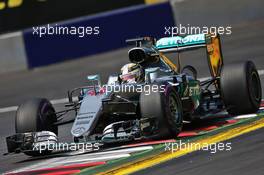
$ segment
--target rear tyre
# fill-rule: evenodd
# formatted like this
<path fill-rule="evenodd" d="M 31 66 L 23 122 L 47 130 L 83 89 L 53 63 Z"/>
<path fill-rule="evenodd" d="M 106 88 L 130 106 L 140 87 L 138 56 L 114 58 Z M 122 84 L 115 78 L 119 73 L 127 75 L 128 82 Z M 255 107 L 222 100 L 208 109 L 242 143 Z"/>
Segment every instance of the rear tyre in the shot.
<path fill-rule="evenodd" d="M 16 114 L 15 123 L 15 127 L 16 133 L 36 132 L 41 131 L 50 131 L 56 134 L 57 136 L 58 132 L 58 127 L 53 124 L 57 121 L 55 111 L 52 105 L 47 99 L 40 98 L 36 98 L 31 100 L 27 101 L 21 105 L 19 107 Z M 32 151 L 30 152 L 25 152 L 25 154 L 32 156 L 37 156 L 49 153 L 44 151 L 45 152 L 40 153 L 39 151 Z"/>
<path fill-rule="evenodd" d="M 181 71 L 181 73 L 183 73 L 193 77 L 195 79 L 197 79 L 197 73 L 196 69 L 192 66 L 191 65 L 187 65 L 183 67 Z"/>
<path fill-rule="evenodd" d="M 259 75 L 255 66 L 252 61 L 245 61 L 247 62 L 234 63 L 224 66 L 221 72 L 220 84 L 221 90 L 221 95 L 228 112 L 229 113 L 235 115 L 243 114 L 254 113 L 259 109 L 261 101 L 262 96 L 261 85 Z"/>
<path fill-rule="evenodd" d="M 154 138 L 157 139 L 161 139 L 165 137 L 175 137 L 179 134 L 182 129 L 183 121 L 183 113 L 181 101 L 179 96 L 172 86 L 167 86 L 165 92 L 160 92 L 152 91 L 151 90 L 149 94 L 142 92 L 140 96 L 140 104 L 141 116 L 144 118 L 155 118 L 158 123 L 157 124 L 159 132 L 156 134 Z"/>

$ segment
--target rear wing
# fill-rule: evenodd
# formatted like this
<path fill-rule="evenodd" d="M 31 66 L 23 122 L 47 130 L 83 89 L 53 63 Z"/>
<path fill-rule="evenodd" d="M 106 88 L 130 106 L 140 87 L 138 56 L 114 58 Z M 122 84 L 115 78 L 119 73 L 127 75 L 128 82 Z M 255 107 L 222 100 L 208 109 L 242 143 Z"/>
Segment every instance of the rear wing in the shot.
<path fill-rule="evenodd" d="M 180 36 L 171 37 L 167 37 L 159 39 L 156 43 L 155 48 L 159 50 L 159 52 L 165 52 L 163 53 L 179 51 L 184 50 L 196 48 L 206 47 L 206 43 L 205 34 L 197 34 L 195 35 L 188 35 L 184 37 Z"/>
<path fill-rule="evenodd" d="M 160 52 L 163 53 L 176 52 L 189 50 L 193 49 L 206 48 L 206 52 L 209 66 L 212 77 L 215 78 L 219 76 L 223 65 L 223 60 L 221 46 L 220 37 L 219 35 L 205 34 L 197 34 L 193 35 L 169 37 L 162 38 L 157 41 L 154 47 Z"/>

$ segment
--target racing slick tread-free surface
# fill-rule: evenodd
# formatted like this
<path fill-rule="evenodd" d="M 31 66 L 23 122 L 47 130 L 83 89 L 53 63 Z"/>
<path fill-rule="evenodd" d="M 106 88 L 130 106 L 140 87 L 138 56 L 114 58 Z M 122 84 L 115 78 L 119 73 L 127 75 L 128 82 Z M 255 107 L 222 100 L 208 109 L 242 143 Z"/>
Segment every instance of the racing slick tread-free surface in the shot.
<path fill-rule="evenodd" d="M 224 66 L 221 72 L 220 83 L 221 89 L 221 93 L 228 112 L 231 114 L 243 114 L 252 113 L 256 112 L 259 108 L 261 100 L 262 95 L 261 94 L 261 88 L 260 79 L 258 73 L 254 64 L 252 61 L 248 61 L 244 62 L 241 62 L 228 64 Z"/>
<path fill-rule="evenodd" d="M 36 98 L 29 100 L 24 103 L 21 105 L 19 107 L 16 114 L 16 121 L 15 123 L 16 133 L 34 132 L 41 131 L 50 131 L 55 133 L 56 135 L 58 132 L 58 127 L 53 125 L 52 124 L 57 121 L 56 120 L 56 116 L 54 113 L 55 111 L 50 102 L 46 99 L 39 98 Z"/>
<path fill-rule="evenodd" d="M 145 92 L 142 92 L 140 96 L 140 105 L 141 113 L 142 117 L 155 118 L 157 119 L 158 123 L 158 134 L 154 137 L 155 139 L 167 137 L 176 137 L 180 132 L 182 128 L 183 123 L 182 119 L 183 121 L 182 115 L 183 117 L 182 106 L 181 101 L 179 96 L 172 86 L 168 86 L 164 89 L 167 91 L 163 93 L 150 90 L 150 94 L 146 94 Z M 177 117 L 175 121 L 175 116 L 172 115 L 170 107 L 170 98 L 173 98 L 175 100 L 177 107 L 178 119 Z M 152 89 L 152 85 L 150 88 Z"/>

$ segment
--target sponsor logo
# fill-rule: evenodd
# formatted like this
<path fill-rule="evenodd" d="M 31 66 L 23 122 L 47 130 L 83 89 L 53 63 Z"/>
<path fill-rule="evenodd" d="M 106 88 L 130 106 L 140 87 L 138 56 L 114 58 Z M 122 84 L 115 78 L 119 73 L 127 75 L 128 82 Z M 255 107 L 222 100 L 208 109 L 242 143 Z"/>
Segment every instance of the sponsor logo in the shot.
<path fill-rule="evenodd" d="M 203 34 L 198 34 L 194 35 L 189 35 L 185 37 L 178 36 L 174 37 L 170 37 L 162 38 L 161 39 L 157 41 L 156 46 L 158 48 L 178 47 L 189 45 L 200 44 L 204 44 L 205 42 L 205 35 Z"/>
<path fill-rule="evenodd" d="M 79 127 L 75 129 L 72 131 L 74 134 L 79 134 L 84 132 L 85 130 L 85 128 L 83 127 Z"/>
<path fill-rule="evenodd" d="M 78 121 L 76 122 L 76 126 L 79 125 L 88 125 L 90 122 L 90 120 L 85 120 L 87 121 Z"/>
<path fill-rule="evenodd" d="M 195 85 L 197 86 L 191 87 L 189 89 L 189 96 L 195 96 L 200 95 L 201 91 L 200 86 L 199 85 Z"/>

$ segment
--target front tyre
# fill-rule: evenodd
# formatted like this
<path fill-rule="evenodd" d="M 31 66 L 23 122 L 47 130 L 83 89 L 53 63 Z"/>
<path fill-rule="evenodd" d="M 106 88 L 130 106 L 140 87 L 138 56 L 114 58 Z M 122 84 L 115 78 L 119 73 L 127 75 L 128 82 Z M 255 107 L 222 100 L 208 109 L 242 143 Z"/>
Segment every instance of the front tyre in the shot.
<path fill-rule="evenodd" d="M 158 92 L 150 91 L 149 95 L 143 92 L 142 92 L 140 96 L 140 104 L 141 116 L 144 118 L 155 118 L 158 123 L 158 134 L 153 138 L 161 139 L 165 137 L 175 137 L 181 132 L 183 123 L 183 112 L 182 107 L 181 100 L 178 94 L 174 89 L 173 87 L 168 85 L 166 88 L 165 92 Z"/>
<path fill-rule="evenodd" d="M 47 99 L 41 98 L 37 98 L 27 101 L 21 105 L 19 107 L 16 113 L 15 123 L 15 127 L 16 133 L 36 132 L 43 131 L 50 131 L 56 134 L 57 136 L 58 132 L 58 127 L 54 124 L 57 120 L 56 116 L 55 111 L 52 105 Z M 32 151 L 30 152 L 25 152 L 25 154 L 32 156 L 37 156 L 42 155 L 47 153 L 48 152 L 43 152 L 42 154 L 38 151 Z"/>

